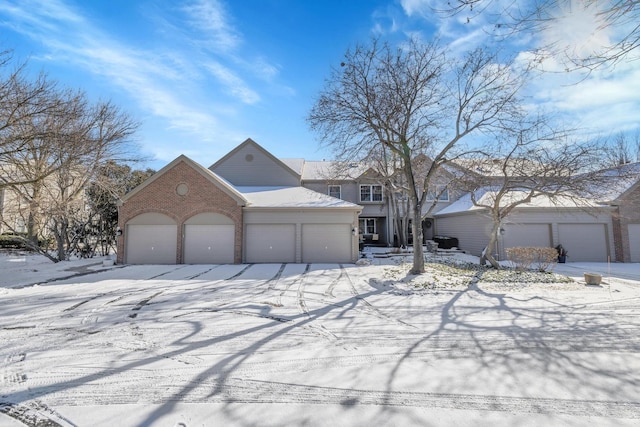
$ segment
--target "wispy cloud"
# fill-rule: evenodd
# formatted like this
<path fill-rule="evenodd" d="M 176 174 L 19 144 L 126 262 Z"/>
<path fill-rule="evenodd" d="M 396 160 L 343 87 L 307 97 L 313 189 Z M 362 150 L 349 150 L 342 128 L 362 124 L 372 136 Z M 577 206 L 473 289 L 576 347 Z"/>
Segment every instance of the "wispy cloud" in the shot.
<path fill-rule="evenodd" d="M 165 22 L 167 42 L 158 41 L 156 46 L 143 50 L 131 46 L 118 39 L 118 35 L 107 33 L 98 22 L 91 21 L 76 9 L 60 0 L 34 1 L 0 1 L 0 12 L 4 17 L 0 24 L 34 40 L 46 49 L 37 57 L 55 63 L 74 64 L 87 70 L 128 94 L 148 116 L 161 118 L 167 129 L 175 129 L 191 133 L 195 140 L 210 141 L 213 135 L 220 137 L 227 135 L 236 138 L 238 133 L 230 128 L 230 118 L 238 116 L 237 109 L 260 102 L 261 97 L 239 73 L 243 70 L 259 80 L 270 82 L 280 71 L 263 56 L 247 60 L 239 54 L 243 36 L 232 26 L 224 5 L 215 0 L 196 0 L 181 8 L 182 15 L 156 9 L 152 11 L 166 16 L 153 16 L 148 19 Z M 171 151 L 155 146 L 159 141 L 146 141 L 153 152 Z M 225 63 L 233 64 L 234 68 L 228 67 Z"/>
<path fill-rule="evenodd" d="M 259 101 L 260 99 L 259 95 L 247 87 L 243 80 L 230 70 L 219 63 L 211 61 L 205 65 L 212 75 L 222 83 L 226 91 L 235 97 L 239 98 L 243 102 L 249 104 L 253 104 Z"/>
<path fill-rule="evenodd" d="M 514 33 L 507 38 L 494 37 L 496 29 L 494 24 L 500 21 L 502 12 L 514 7 L 513 13 L 521 13 L 521 3 L 510 0 L 494 0 L 477 4 L 475 12 L 468 10 L 454 16 L 434 12 L 446 4 L 455 4 L 434 0 L 400 0 L 400 6 L 407 17 L 421 20 L 426 26 L 435 25 L 439 36 L 455 53 L 481 46 L 492 46 L 499 41 L 502 48 L 518 56 L 519 63 L 530 62 L 536 57 L 531 51 L 552 44 L 560 51 L 579 56 L 590 55 L 611 42 L 612 34 L 620 28 L 609 28 L 600 21 L 597 2 L 586 4 L 579 1 L 570 1 L 572 7 L 550 11 L 550 17 L 555 19 L 546 30 L 531 34 L 526 32 Z M 546 71 L 536 74 L 527 87 L 535 106 L 570 122 L 570 126 L 578 126 L 585 137 L 636 129 L 640 129 L 640 70 L 637 60 L 616 65 L 615 69 L 597 70 L 588 74 L 576 72 L 568 73 L 560 58 L 550 56 L 538 66 Z M 413 25 L 409 28 L 415 31 L 415 23 L 407 21 L 405 25 Z"/>
<path fill-rule="evenodd" d="M 216 0 L 196 0 L 185 6 L 181 9 L 187 14 L 187 20 L 194 28 L 203 32 L 206 39 L 212 42 L 212 47 L 216 50 L 227 52 L 231 51 L 239 46 L 242 42 L 242 38 L 238 31 L 229 23 L 229 17 L 223 4 Z"/>

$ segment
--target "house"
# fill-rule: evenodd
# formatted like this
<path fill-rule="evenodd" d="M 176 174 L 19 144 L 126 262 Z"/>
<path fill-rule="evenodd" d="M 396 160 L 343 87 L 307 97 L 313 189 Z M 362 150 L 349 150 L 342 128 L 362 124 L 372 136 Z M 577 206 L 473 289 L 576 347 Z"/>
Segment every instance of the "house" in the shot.
<path fill-rule="evenodd" d="M 394 246 L 398 227 L 410 228 L 410 224 L 396 221 L 405 210 L 392 208 L 384 178 L 373 169 L 360 163 L 309 161 L 297 158 L 278 159 L 249 138 L 207 169 L 185 156 L 180 156 L 123 198 L 119 207 L 119 224 L 122 234 L 118 243 L 118 263 L 244 263 L 277 262 L 354 262 L 358 257 L 358 244 L 361 237 L 367 245 Z M 498 259 L 506 259 L 506 248 L 520 246 L 539 246 L 554 247 L 560 243 L 569 251 L 569 261 L 597 261 L 640 262 L 640 164 L 626 166 L 623 174 L 610 171 L 610 183 L 600 199 L 577 203 L 575 198 L 556 200 L 538 198 L 515 209 L 502 224 L 496 248 Z M 423 224 L 425 240 L 438 236 L 456 237 L 459 249 L 479 256 L 488 242 L 491 223 L 486 211 L 473 205 L 469 196 L 454 187 L 461 173 L 481 174 L 497 179 L 490 169 L 481 171 L 465 169 L 464 163 L 443 168 L 428 196 L 424 212 L 431 207 L 431 212 Z M 491 197 L 492 188 L 488 186 L 478 193 L 479 197 Z"/>
<path fill-rule="evenodd" d="M 283 159 L 283 161 L 299 172 L 302 178 L 301 185 L 312 190 L 360 205 L 362 209 L 358 221 L 358 232 L 366 244 L 381 246 L 390 246 L 393 241 L 393 231 L 391 220 L 392 216 L 382 180 L 379 174 L 369 167 L 361 163 L 351 163 L 324 161 L 308 161 L 301 159 Z"/>
<path fill-rule="evenodd" d="M 275 157 L 249 138 L 207 169 L 182 154 L 121 199 L 119 206 L 119 226 L 122 234 L 118 241 L 118 263 L 145 264 L 260 263 L 279 262 L 304 263 L 352 263 L 358 259 L 358 217 L 363 208 L 359 205 L 301 186 L 302 174 Z"/>
<path fill-rule="evenodd" d="M 409 244 L 412 240 L 411 218 L 405 218 L 407 197 L 397 188 L 393 189 L 388 180 L 371 166 L 360 162 L 312 161 L 301 159 L 282 159 L 282 161 L 298 172 L 302 178 L 301 183 L 304 187 L 355 203 L 362 206 L 358 229 L 365 246 L 397 246 L 398 227 L 404 227 L 408 235 Z M 431 212 L 436 212 L 450 204 L 454 199 L 449 196 L 457 194 L 454 189 L 449 189 L 447 185 L 452 178 L 449 168 L 443 168 L 438 174 L 433 189 L 427 193 L 427 202 L 423 207 L 424 214 L 431 208 Z M 423 223 L 423 236 L 425 240 L 433 238 L 433 219 L 430 215 Z M 424 156 L 419 156 L 416 160 L 418 170 L 431 160 Z"/>
<path fill-rule="evenodd" d="M 523 246 L 554 247 L 560 244 L 568 251 L 569 261 L 626 262 L 640 262 L 640 164 L 636 163 L 601 172 L 608 175 L 608 182 L 604 184 L 599 199 L 578 201 L 574 196 L 552 201 L 544 197 L 540 197 L 518 207 L 507 217 L 500 228 L 495 255 L 500 259 L 506 259 L 506 248 Z M 487 244 L 492 223 L 485 209 L 473 205 L 469 194 L 465 194 L 449 206 L 434 214 L 436 233 L 458 238 L 459 248 L 471 254 L 479 256 Z M 476 194 L 480 201 L 492 197 L 492 188 L 488 186 L 479 190 Z"/>

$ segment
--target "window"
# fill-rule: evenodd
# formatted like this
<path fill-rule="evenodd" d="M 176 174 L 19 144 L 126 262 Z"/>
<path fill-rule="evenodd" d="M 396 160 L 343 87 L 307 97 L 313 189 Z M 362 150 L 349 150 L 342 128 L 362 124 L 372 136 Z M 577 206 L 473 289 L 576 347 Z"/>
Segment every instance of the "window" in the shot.
<path fill-rule="evenodd" d="M 382 185 L 360 185 L 360 202 L 382 202 Z"/>
<path fill-rule="evenodd" d="M 25 233 L 27 232 L 27 228 L 26 223 L 24 219 L 19 217 L 20 218 L 16 218 L 15 223 L 14 231 L 17 233 Z"/>
<path fill-rule="evenodd" d="M 359 228 L 360 234 L 377 234 L 376 227 L 376 222 L 375 218 L 363 218 L 359 219 Z"/>
<path fill-rule="evenodd" d="M 336 198 L 341 199 L 341 186 L 339 185 L 329 185 L 328 188 L 328 195 Z"/>
<path fill-rule="evenodd" d="M 432 190 L 428 191 L 427 196 L 427 200 L 432 201 L 437 197 L 437 200 L 446 202 L 449 201 L 449 195 L 448 190 L 445 186 L 439 185 L 437 185 L 435 191 Z"/>

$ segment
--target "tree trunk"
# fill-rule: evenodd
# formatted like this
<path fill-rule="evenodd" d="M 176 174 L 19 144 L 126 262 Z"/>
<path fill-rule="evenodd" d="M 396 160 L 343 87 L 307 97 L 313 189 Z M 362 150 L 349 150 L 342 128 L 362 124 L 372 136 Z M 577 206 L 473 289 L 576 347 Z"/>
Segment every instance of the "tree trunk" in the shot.
<path fill-rule="evenodd" d="M 424 251 L 422 242 L 423 240 L 423 233 L 421 217 L 421 206 L 415 206 L 413 213 L 412 229 L 413 235 L 413 267 L 410 272 L 412 274 L 421 274 L 425 272 L 424 261 Z"/>
<path fill-rule="evenodd" d="M 60 221 L 54 219 L 54 225 L 53 230 L 57 248 L 57 260 L 62 261 L 67 260 L 65 246 L 65 239 L 67 235 L 67 227 L 64 219 Z"/>
<path fill-rule="evenodd" d="M 500 224 L 495 224 L 494 222 L 487 246 L 480 259 L 480 265 L 485 265 L 487 261 L 496 269 L 501 269 L 500 265 L 493 256 L 494 249 L 497 241 L 497 237 L 500 226 Z"/>

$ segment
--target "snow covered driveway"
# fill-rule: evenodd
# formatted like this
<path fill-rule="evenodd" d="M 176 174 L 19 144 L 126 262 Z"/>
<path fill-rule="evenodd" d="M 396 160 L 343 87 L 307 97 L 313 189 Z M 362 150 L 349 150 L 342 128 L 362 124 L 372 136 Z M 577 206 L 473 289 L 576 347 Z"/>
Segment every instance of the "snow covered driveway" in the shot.
<path fill-rule="evenodd" d="M 266 264 L 262 265 L 176 266 L 128 266 L 22 289 L 0 288 L 0 426 L 197 426 L 228 425 L 240 426 L 503 425 L 638 425 L 640 421 L 640 286 L 623 282 L 602 287 L 570 287 L 562 291 L 531 287 L 518 291 L 504 291 L 481 283 L 464 290 L 413 291 L 390 280 L 389 266 Z"/>

